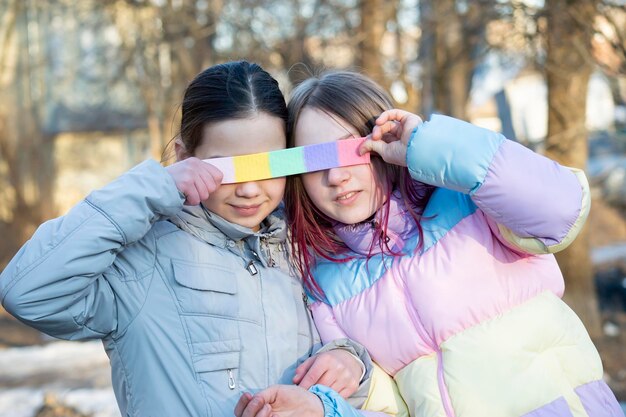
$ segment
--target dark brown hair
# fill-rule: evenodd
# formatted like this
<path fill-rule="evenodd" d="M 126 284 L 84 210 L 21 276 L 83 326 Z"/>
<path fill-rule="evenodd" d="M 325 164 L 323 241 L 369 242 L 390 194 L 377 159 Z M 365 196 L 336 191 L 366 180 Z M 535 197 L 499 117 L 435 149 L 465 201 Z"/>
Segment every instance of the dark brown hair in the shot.
<path fill-rule="evenodd" d="M 191 82 L 185 92 L 182 104 L 182 116 L 179 136 L 187 153 L 193 155 L 202 140 L 203 129 L 208 124 L 233 119 L 241 119 L 251 117 L 258 113 L 263 112 L 282 119 L 287 123 L 287 110 L 285 100 L 276 80 L 257 64 L 244 61 L 235 61 L 212 66 L 199 73 Z"/>

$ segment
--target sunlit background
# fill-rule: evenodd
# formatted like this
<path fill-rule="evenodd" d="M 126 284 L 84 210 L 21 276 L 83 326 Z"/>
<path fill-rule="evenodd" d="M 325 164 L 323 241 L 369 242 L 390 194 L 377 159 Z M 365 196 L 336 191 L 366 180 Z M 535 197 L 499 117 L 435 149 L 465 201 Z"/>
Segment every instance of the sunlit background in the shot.
<path fill-rule="evenodd" d="M 558 259 L 566 279 L 566 300 L 584 321 L 600 351 L 605 368 L 605 378 L 621 401 L 626 402 L 626 9 L 625 0 L 499 0 L 226 0 L 0 0 L 0 269 L 5 265 L 41 222 L 62 214 L 90 192 L 146 158 L 166 159 L 165 147 L 176 134 L 182 92 L 193 76 L 211 64 L 242 58 L 258 62 L 278 79 L 286 96 L 297 82 L 324 69 L 347 68 L 365 72 L 389 90 L 400 107 L 426 116 L 442 112 L 497 131 L 566 165 L 586 168 L 592 186 L 593 206 L 585 232 Z M 0 416 L 119 416 L 110 385 L 108 360 L 99 342 L 60 342 L 21 325 L 0 308 Z"/>

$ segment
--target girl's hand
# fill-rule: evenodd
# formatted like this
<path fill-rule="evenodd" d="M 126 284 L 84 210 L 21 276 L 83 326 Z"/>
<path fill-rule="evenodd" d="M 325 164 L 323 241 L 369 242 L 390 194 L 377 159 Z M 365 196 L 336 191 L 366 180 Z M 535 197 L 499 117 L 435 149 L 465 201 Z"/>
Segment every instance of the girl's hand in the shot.
<path fill-rule="evenodd" d="M 188 157 L 165 168 L 173 178 L 179 191 L 185 195 L 186 199 L 184 204 L 189 205 L 197 205 L 204 200 L 208 199 L 209 195 L 217 189 L 221 183 L 223 176 L 222 172 L 214 166 L 207 163 L 195 157 Z"/>
<path fill-rule="evenodd" d="M 296 370 L 293 382 L 302 388 L 307 389 L 316 384 L 324 385 L 333 389 L 346 399 L 353 394 L 358 388 L 363 371 L 361 362 L 348 352 L 341 349 L 335 349 L 312 356 L 302 363 Z"/>
<path fill-rule="evenodd" d="M 286 385 L 274 385 L 252 396 L 248 393 L 244 393 L 241 397 L 235 408 L 234 413 L 235 417 L 324 417 L 324 410 L 322 402 L 317 396 L 302 388 L 296 386 Z"/>
<path fill-rule="evenodd" d="M 386 162 L 401 166 L 406 166 L 406 152 L 409 140 L 413 131 L 423 121 L 420 117 L 412 113 L 398 109 L 393 109 L 384 112 L 377 118 L 376 125 L 373 129 L 368 139 L 361 145 L 360 154 L 373 151 L 380 155 Z"/>

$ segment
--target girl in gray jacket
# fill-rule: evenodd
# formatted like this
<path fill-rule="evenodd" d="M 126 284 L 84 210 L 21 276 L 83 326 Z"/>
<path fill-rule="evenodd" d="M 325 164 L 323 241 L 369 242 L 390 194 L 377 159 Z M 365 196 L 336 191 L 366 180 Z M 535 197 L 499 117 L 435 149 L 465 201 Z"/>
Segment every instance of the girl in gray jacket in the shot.
<path fill-rule="evenodd" d="M 221 185 L 222 173 L 200 159 L 270 151 L 285 148 L 286 103 L 276 81 L 257 65 L 242 61 L 213 66 L 199 74 L 188 87 L 183 100 L 181 128 L 175 144 L 178 162 L 166 168 L 152 160 L 144 162 L 101 189 L 93 192 L 64 216 L 42 224 L 0 275 L 0 299 L 5 309 L 25 323 L 55 337 L 71 340 L 101 338 L 110 360 L 115 394 L 123 416 L 231 416 L 241 393 L 260 390 L 272 384 L 290 384 L 295 380 L 306 388 L 314 383 L 325 383 L 346 396 L 356 390 L 362 367 L 347 350 L 331 350 L 314 359 L 307 359 L 318 349 L 319 339 L 303 301 L 301 284 L 289 267 L 284 217 L 279 207 L 283 194 L 285 178 Z"/>

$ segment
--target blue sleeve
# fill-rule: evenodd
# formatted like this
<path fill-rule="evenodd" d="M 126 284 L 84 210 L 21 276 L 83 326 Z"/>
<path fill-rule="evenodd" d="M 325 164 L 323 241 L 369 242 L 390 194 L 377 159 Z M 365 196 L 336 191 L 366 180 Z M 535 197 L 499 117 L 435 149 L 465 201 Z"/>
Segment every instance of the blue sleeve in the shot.
<path fill-rule="evenodd" d="M 323 404 L 324 410 L 324 417 L 362 417 L 362 415 L 335 391 L 332 389 L 323 385 L 314 385 L 308 390 L 320 398 Z"/>
<path fill-rule="evenodd" d="M 550 159 L 536 153 L 513 141 L 505 139 L 502 135 L 447 116 L 435 115 L 430 120 L 418 126 L 407 146 L 407 165 L 412 178 L 425 183 L 467 194 L 481 211 L 486 214 L 496 235 L 501 237 L 508 245 L 527 253 L 554 253 L 568 246 L 580 231 L 589 213 L 590 197 L 588 182 L 582 170 L 565 167 Z"/>
<path fill-rule="evenodd" d="M 411 175 L 416 180 L 436 186 L 462 192 L 466 194 L 472 194 L 482 185 L 494 156 L 505 139 L 502 135 L 444 115 L 433 115 L 430 120 L 426 121 L 416 128 L 408 145 L 407 154 L 407 165 Z"/>
<path fill-rule="evenodd" d="M 125 248 L 143 237 L 159 217 L 176 213 L 182 206 L 182 199 L 171 177 L 156 161 L 144 162 L 103 188 L 95 191 L 66 215 L 42 224 L 0 274 L 0 301 L 7 311 L 25 323 L 52 336 L 65 339 L 102 338 L 118 329 L 118 296 L 108 279 L 115 271 L 114 264 Z"/>

